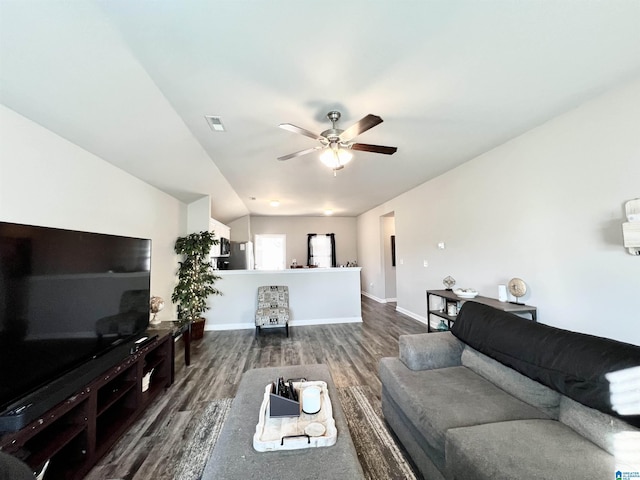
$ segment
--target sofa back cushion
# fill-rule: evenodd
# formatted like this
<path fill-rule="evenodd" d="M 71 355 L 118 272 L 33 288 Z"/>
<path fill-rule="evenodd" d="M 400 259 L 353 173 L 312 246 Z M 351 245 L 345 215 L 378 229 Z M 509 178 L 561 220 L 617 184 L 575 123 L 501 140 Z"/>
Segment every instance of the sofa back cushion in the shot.
<path fill-rule="evenodd" d="M 603 377 L 606 373 L 640 365 L 640 347 L 608 339 L 560 329 L 537 323 L 473 301 L 466 301 L 463 306 L 451 330 L 456 337 L 476 350 L 557 391 L 589 407 L 617 416 L 611 408 L 609 396 L 609 382 Z M 623 418 L 632 425 L 640 425 L 640 414 Z"/>
<path fill-rule="evenodd" d="M 619 457 L 624 453 L 620 448 L 624 449 L 624 440 L 620 438 L 620 434 L 627 434 L 632 431 L 636 435 L 640 435 L 640 430 L 631 426 L 622 420 L 583 405 L 563 395 L 560 402 L 559 421 L 565 424 L 610 454 Z M 637 436 L 635 442 L 637 454 Z M 619 451 L 616 451 L 616 445 Z"/>
<path fill-rule="evenodd" d="M 399 358 L 410 370 L 421 370 L 443 368 L 462 365 L 460 357 L 465 345 L 449 332 L 435 332 L 422 334 L 402 335 L 399 338 Z"/>
<path fill-rule="evenodd" d="M 561 394 L 500 363 L 466 345 L 461 357 L 462 364 L 500 388 L 526 403 L 542 410 L 554 419 L 558 419 L 558 413 Z"/>

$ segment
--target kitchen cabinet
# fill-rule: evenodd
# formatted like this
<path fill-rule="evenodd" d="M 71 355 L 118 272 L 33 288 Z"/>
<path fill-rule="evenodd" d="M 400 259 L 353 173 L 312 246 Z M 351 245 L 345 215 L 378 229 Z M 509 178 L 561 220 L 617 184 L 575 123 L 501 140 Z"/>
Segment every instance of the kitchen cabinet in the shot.
<path fill-rule="evenodd" d="M 230 227 L 227 226 L 216 220 L 212 218 L 209 221 L 209 232 L 213 231 L 217 239 L 223 238 L 230 239 Z"/>

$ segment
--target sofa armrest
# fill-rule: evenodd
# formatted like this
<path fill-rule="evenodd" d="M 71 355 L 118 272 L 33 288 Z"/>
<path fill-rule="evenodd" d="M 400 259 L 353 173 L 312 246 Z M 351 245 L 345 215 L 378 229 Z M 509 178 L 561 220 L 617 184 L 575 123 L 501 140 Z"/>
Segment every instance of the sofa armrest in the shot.
<path fill-rule="evenodd" d="M 399 359 L 411 370 L 424 370 L 441 368 L 461 365 L 461 355 L 465 344 L 448 332 L 441 332 L 407 335 L 401 335 L 399 338 Z"/>

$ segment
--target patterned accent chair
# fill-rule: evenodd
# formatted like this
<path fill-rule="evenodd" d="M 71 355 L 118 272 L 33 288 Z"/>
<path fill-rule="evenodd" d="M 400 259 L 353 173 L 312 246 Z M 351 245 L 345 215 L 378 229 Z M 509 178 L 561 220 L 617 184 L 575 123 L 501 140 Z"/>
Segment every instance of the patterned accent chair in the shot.
<path fill-rule="evenodd" d="M 262 286 L 258 288 L 258 305 L 255 317 L 256 333 L 258 335 L 262 326 L 263 327 L 280 326 L 285 327 L 287 337 L 289 336 L 288 325 L 290 316 L 289 309 L 289 291 L 287 286 Z"/>

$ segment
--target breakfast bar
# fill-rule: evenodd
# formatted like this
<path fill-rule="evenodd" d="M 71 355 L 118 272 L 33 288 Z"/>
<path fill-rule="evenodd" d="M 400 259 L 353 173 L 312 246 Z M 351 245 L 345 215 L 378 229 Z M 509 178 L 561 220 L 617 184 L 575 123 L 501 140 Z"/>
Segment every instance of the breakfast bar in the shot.
<path fill-rule="evenodd" d="M 222 278 L 216 286 L 222 291 L 224 295 L 211 297 L 209 301 L 210 310 L 206 314 L 207 319 L 206 330 L 222 330 L 255 328 L 254 316 L 256 308 L 258 287 L 265 285 L 283 285 L 289 287 L 289 304 L 291 316 L 290 326 L 314 325 L 362 322 L 361 304 L 360 267 L 345 267 L 341 268 L 302 268 L 282 270 L 220 270 L 216 272 Z"/>

